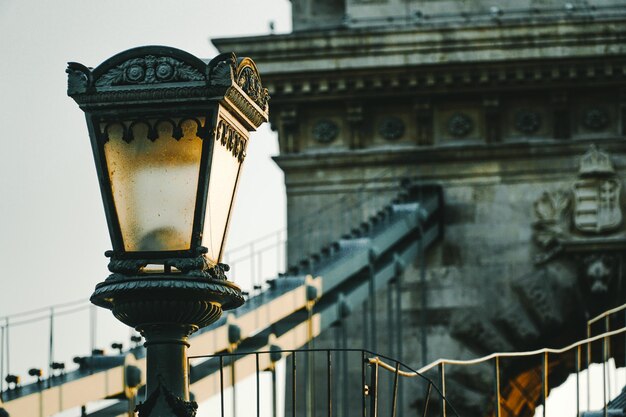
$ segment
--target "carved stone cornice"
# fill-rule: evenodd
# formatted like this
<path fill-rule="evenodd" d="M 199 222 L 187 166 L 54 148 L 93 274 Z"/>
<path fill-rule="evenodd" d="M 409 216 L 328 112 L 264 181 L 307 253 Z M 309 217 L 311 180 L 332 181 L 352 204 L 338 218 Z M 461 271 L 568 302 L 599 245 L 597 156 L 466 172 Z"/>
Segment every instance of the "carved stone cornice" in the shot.
<path fill-rule="evenodd" d="M 589 72 L 589 68 L 597 66 L 597 61 L 582 58 L 576 61 L 557 61 L 546 59 L 521 62 L 514 60 L 507 62 L 489 62 L 479 66 L 472 62 L 454 65 L 439 64 L 430 66 L 418 65 L 413 66 L 409 65 L 394 69 L 379 69 L 374 72 L 364 69 L 350 69 L 334 72 L 309 72 L 305 74 L 269 74 L 264 76 L 271 94 L 274 104 L 331 100 L 341 98 L 360 100 L 361 98 L 404 97 L 426 96 L 434 94 L 465 93 L 493 94 L 505 91 L 526 91 L 530 88 L 535 89 L 567 89 L 571 87 L 579 87 L 582 81 L 587 86 L 622 86 L 626 80 L 626 73 L 622 70 L 626 65 L 626 60 L 623 56 L 603 57 L 605 70 Z"/>

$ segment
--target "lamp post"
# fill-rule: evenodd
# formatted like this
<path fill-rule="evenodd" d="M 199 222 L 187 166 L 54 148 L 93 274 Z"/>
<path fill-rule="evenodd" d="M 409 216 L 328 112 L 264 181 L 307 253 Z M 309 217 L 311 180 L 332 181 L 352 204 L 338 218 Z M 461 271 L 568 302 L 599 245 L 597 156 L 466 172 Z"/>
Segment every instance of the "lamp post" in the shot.
<path fill-rule="evenodd" d="M 189 400 L 187 359 L 188 335 L 216 321 L 224 310 L 236 308 L 244 302 L 240 289 L 226 278 L 227 266 L 221 263 L 234 198 L 251 131 L 267 120 L 269 95 L 263 87 L 254 62 L 248 58 L 238 58 L 233 54 L 222 54 L 207 63 L 184 51 L 162 46 L 145 46 L 119 53 L 93 69 L 77 63 L 68 63 L 68 93 L 85 113 L 113 250 L 108 251 L 110 276 L 97 285 L 91 297 L 92 303 L 111 310 L 116 318 L 141 332 L 146 339 L 147 357 L 147 399 L 137 407 L 140 417 L 190 417 L 196 414 L 197 405 Z"/>

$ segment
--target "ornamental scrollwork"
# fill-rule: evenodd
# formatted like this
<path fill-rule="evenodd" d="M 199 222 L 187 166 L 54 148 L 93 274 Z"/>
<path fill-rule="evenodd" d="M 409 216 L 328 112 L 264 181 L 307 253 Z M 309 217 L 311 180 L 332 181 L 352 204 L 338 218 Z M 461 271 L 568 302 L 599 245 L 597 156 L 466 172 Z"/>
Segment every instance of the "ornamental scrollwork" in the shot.
<path fill-rule="evenodd" d="M 316 141 L 320 143 L 325 144 L 332 142 L 337 136 L 339 132 L 339 127 L 333 120 L 324 119 L 319 121 L 313 126 L 312 133 L 313 137 Z"/>
<path fill-rule="evenodd" d="M 225 146 L 239 162 L 243 161 L 246 155 L 247 142 L 247 138 L 245 137 L 223 119 L 218 122 L 215 132 L 215 140 L 223 146 Z"/>
<path fill-rule="evenodd" d="M 68 95 L 81 94 L 86 92 L 91 82 L 91 73 L 90 69 L 81 64 L 73 62 L 69 62 L 66 71 L 68 75 L 68 84 L 67 93 Z"/>
<path fill-rule="evenodd" d="M 199 71 L 191 66 L 171 57 L 148 55 L 144 57 L 130 59 L 115 67 L 109 70 L 97 79 L 95 85 L 99 87 L 141 84 L 151 84 L 164 83 L 178 81 L 201 81 L 205 80 L 205 76 Z"/>
<path fill-rule="evenodd" d="M 597 131 L 603 130 L 608 125 L 609 121 L 609 117 L 608 113 L 605 109 L 601 108 L 589 108 L 584 112 L 582 122 L 583 126 L 590 130 Z"/>
<path fill-rule="evenodd" d="M 236 83 L 261 109 L 265 109 L 269 101 L 270 96 L 267 89 L 263 87 L 258 73 L 251 65 L 244 65 L 238 70 L 236 78 Z"/>
<path fill-rule="evenodd" d="M 524 109 L 519 111 L 515 115 L 514 122 L 515 129 L 522 133 L 528 134 L 532 134 L 537 132 L 540 128 L 542 122 L 540 113 L 536 111 L 528 109 Z"/>
<path fill-rule="evenodd" d="M 461 138 L 466 136 L 473 130 L 474 124 L 471 118 L 467 115 L 463 113 L 454 113 L 449 119 L 447 124 L 448 132 L 452 135 L 456 137 Z"/>
<path fill-rule="evenodd" d="M 399 118 L 394 116 L 388 116 L 383 119 L 379 127 L 379 132 L 384 139 L 389 140 L 396 140 L 400 138 L 404 135 L 405 130 L 405 126 L 403 121 Z"/>

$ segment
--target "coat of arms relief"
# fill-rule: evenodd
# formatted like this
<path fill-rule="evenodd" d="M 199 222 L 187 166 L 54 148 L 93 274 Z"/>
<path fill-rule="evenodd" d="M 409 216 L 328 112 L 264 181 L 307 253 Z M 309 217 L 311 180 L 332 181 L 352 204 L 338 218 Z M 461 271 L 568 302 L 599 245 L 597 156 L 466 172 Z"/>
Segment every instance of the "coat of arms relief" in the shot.
<path fill-rule="evenodd" d="M 534 203 L 534 209 L 536 220 L 533 224 L 535 241 L 540 249 L 540 253 L 536 260 L 539 265 L 551 260 L 563 253 L 571 253 L 578 264 L 581 277 L 587 281 L 591 293 L 598 295 L 607 292 L 621 261 L 623 249 L 626 245 L 626 231 L 623 226 L 623 205 L 621 197 L 621 183 L 615 171 L 609 154 L 592 145 L 580 159 L 580 164 L 577 178 L 569 189 L 560 189 L 543 193 Z"/>
<path fill-rule="evenodd" d="M 581 157 L 578 178 L 573 184 L 571 189 L 561 189 L 549 192 L 544 192 L 534 204 L 534 209 L 537 220 L 533 225 L 535 240 L 541 248 L 548 250 L 568 242 L 592 240 L 603 237 L 608 237 L 621 230 L 623 218 L 621 199 L 621 184 L 617 176 L 609 155 L 592 145 L 586 154 Z"/>

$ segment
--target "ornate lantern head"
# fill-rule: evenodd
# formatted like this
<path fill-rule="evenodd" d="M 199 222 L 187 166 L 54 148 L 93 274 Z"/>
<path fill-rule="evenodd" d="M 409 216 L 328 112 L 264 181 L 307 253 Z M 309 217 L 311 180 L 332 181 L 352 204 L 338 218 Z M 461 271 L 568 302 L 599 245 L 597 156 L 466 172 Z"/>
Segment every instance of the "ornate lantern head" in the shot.
<path fill-rule="evenodd" d="M 208 63 L 184 51 L 163 46 L 146 46 L 125 51 L 112 57 L 94 69 L 75 63 L 68 64 L 68 93 L 85 112 L 113 249 L 106 254 L 112 259 L 108 267 L 114 274 L 133 275 L 156 273 L 219 277 L 223 272 L 220 266 L 235 194 L 251 131 L 267 120 L 269 95 L 263 87 L 254 62 L 248 58 L 238 58 L 232 53 L 219 55 Z"/>

